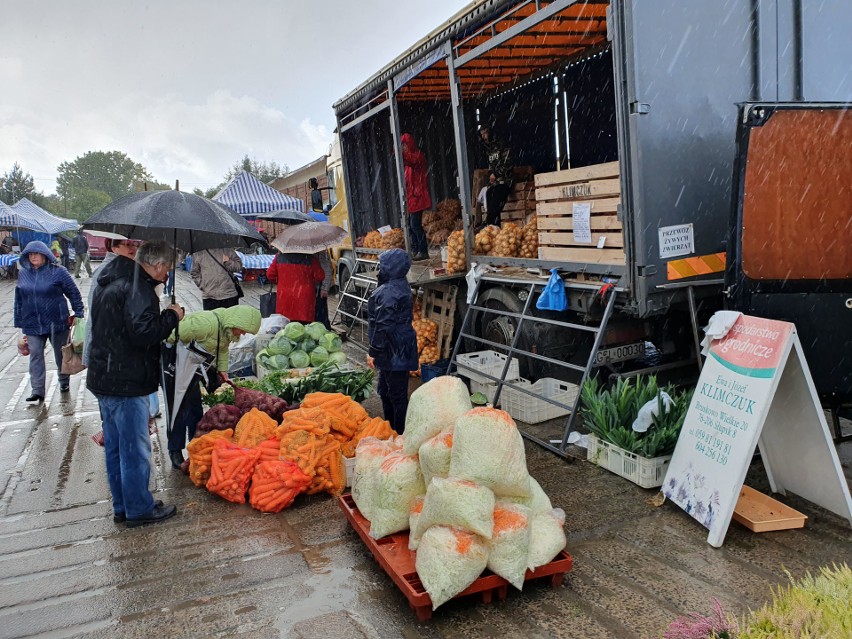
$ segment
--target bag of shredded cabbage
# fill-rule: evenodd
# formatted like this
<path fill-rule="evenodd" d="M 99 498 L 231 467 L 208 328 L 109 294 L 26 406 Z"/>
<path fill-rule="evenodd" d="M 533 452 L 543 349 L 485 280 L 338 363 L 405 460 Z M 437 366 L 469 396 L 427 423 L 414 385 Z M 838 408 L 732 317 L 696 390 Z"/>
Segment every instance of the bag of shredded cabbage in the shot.
<path fill-rule="evenodd" d="M 419 518 L 416 534 L 421 537 L 428 528 L 437 525 L 449 526 L 468 530 L 486 538 L 491 538 L 494 523 L 493 518 L 495 499 L 493 492 L 489 489 L 466 480 L 450 479 L 435 477 L 428 486 L 422 512 Z"/>
<path fill-rule="evenodd" d="M 373 472 L 374 480 L 366 484 L 365 488 L 372 489 L 366 500 L 371 503 L 372 514 L 369 533 L 372 538 L 379 539 L 393 533 L 408 529 L 410 510 L 416 497 L 424 495 L 425 487 L 417 456 L 408 456 L 402 451 L 394 451 L 385 457 L 377 469 Z"/>
<path fill-rule="evenodd" d="M 492 489 L 497 497 L 511 496 L 530 497 L 530 478 L 527 470 L 523 440 L 513 419 L 504 411 L 485 407 L 471 410 L 458 419 L 454 432 L 449 477 L 469 480 Z"/>
<path fill-rule="evenodd" d="M 549 498 L 535 478 L 530 476 L 530 497 L 504 497 L 503 499 L 509 502 L 523 505 L 530 509 L 532 514 L 536 514 L 552 510 L 553 506 Z"/>
<path fill-rule="evenodd" d="M 424 497 L 418 496 L 414 501 L 409 514 L 409 529 L 410 531 L 408 549 L 415 552 L 419 546 L 420 536 L 415 534 L 422 509 L 423 509 Z"/>
<path fill-rule="evenodd" d="M 426 531 L 421 539 L 416 556 L 415 567 L 421 582 L 430 596 L 434 610 L 470 586 L 480 575 L 487 565 L 488 553 L 486 544 L 476 535 L 470 532 L 443 526 L 433 526 Z"/>
<path fill-rule="evenodd" d="M 564 529 L 565 515 L 564 510 L 556 508 L 550 511 L 538 513 L 532 516 L 530 520 L 530 549 L 528 561 L 528 567 L 533 570 L 550 562 L 565 548 L 567 541 Z"/>
<path fill-rule="evenodd" d="M 368 437 L 359 441 L 356 450 L 356 463 L 352 483 L 352 495 L 358 509 L 365 518 L 372 520 L 375 510 L 373 500 L 375 493 L 376 474 L 380 465 L 389 454 L 399 449 L 394 440 L 383 440 L 373 437 Z"/>
<path fill-rule="evenodd" d="M 487 543 L 489 550 L 489 557 L 487 566 L 491 571 L 505 579 L 520 591 L 523 587 L 524 581 L 527 569 L 530 544 L 530 529 L 529 525 L 530 511 L 526 506 L 505 501 L 499 500 L 495 507 L 493 516 L 494 520 L 493 535 Z"/>
<path fill-rule="evenodd" d="M 472 408 L 468 390 L 464 383 L 458 378 L 444 375 L 437 377 L 419 387 L 411 396 L 408 407 L 404 432 L 405 438 L 404 451 L 410 455 L 416 454 L 423 443 L 440 432 L 453 426 L 458 418 Z"/>
<path fill-rule="evenodd" d="M 433 477 L 447 477 L 449 472 L 450 460 L 453 436 L 451 428 L 427 440 L 420 446 L 419 453 L 421 468 L 427 489 Z"/>

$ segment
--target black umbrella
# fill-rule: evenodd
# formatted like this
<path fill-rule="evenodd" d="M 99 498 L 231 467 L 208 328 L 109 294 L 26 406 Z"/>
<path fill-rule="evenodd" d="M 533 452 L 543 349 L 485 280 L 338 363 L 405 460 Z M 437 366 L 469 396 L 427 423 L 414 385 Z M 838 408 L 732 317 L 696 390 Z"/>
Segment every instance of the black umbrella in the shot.
<path fill-rule="evenodd" d="M 290 225 L 313 221 L 311 217 L 301 211 L 294 209 L 281 209 L 274 211 L 265 213 L 261 213 L 255 216 L 257 219 L 269 221 Z"/>

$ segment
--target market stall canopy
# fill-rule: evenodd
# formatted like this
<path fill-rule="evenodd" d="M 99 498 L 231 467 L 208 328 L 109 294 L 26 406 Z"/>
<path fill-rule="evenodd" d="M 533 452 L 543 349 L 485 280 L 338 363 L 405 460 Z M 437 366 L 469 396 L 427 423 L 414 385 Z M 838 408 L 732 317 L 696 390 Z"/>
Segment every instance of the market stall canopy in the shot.
<path fill-rule="evenodd" d="M 312 221 L 290 226 L 272 242 L 272 246 L 284 253 L 291 253 L 312 254 L 337 245 L 347 237 L 346 231 L 332 224 Z"/>
<path fill-rule="evenodd" d="M 282 209 L 292 209 L 302 212 L 304 211 L 304 204 L 302 200 L 288 196 L 275 190 L 262 182 L 248 171 L 242 171 L 228 182 L 224 188 L 211 199 L 228 207 L 240 214 L 249 217 Z"/>
<path fill-rule="evenodd" d="M 78 230 L 80 224 L 76 220 L 72 220 L 56 216 L 38 206 L 26 198 L 23 198 L 16 203 L 11 208 L 24 216 L 24 217 L 37 223 L 40 228 L 26 227 L 34 230 L 41 231 L 54 235 L 59 233 Z"/>
<path fill-rule="evenodd" d="M 47 232 L 40 224 L 23 213 L 9 206 L 0 201 L 0 227 L 9 228 L 26 229 L 41 232 Z"/>

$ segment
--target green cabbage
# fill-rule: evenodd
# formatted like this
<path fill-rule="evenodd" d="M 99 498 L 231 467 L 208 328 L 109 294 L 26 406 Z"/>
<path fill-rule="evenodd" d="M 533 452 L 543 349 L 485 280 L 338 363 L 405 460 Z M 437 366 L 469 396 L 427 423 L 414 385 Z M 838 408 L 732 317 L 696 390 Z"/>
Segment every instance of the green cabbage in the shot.
<path fill-rule="evenodd" d="M 332 332 L 327 332 L 318 340 L 320 346 L 324 348 L 330 353 L 337 352 L 342 350 L 342 340 L 338 335 Z"/>
<path fill-rule="evenodd" d="M 309 337 L 306 337 L 298 343 L 298 349 L 302 350 L 307 353 L 311 352 L 317 347 L 317 342 Z"/>
<path fill-rule="evenodd" d="M 277 333 L 268 344 L 266 348 L 270 355 L 288 355 L 295 347 L 295 343 L 284 334 L 284 330 Z"/>
<path fill-rule="evenodd" d="M 320 365 L 328 361 L 329 357 L 329 353 L 324 347 L 318 346 L 310 353 L 310 357 L 311 365 L 315 367 Z"/>
<path fill-rule="evenodd" d="M 329 353 L 329 360 L 338 366 L 341 367 L 346 365 L 348 361 L 346 354 L 341 351 L 337 351 Z"/>
<path fill-rule="evenodd" d="M 326 331 L 325 326 L 320 322 L 313 322 L 308 324 L 305 329 L 308 337 L 309 337 L 313 340 L 318 342 L 325 333 Z"/>
<path fill-rule="evenodd" d="M 290 353 L 289 360 L 291 367 L 296 368 L 307 368 L 310 364 L 310 357 L 305 351 L 301 350 L 295 350 Z"/>
<path fill-rule="evenodd" d="M 283 332 L 286 337 L 295 342 L 299 342 L 304 338 L 306 333 L 304 324 L 297 322 L 290 322 L 284 327 Z"/>
<path fill-rule="evenodd" d="M 288 355 L 278 354 L 269 357 L 264 367 L 270 370 L 276 371 L 289 369 L 290 367 Z"/>
<path fill-rule="evenodd" d="M 256 360 L 260 365 L 264 367 L 268 367 L 267 364 L 270 354 L 266 347 L 258 352 L 256 356 Z"/>

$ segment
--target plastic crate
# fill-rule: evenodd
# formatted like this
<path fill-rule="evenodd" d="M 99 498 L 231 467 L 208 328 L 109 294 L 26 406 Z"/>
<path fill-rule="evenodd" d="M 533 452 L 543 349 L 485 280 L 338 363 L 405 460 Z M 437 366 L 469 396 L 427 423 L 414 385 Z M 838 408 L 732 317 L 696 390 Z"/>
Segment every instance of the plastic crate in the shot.
<path fill-rule="evenodd" d="M 570 410 L 559 407 L 506 385 L 501 394 L 502 407 L 515 419 L 529 424 L 533 424 L 568 415 Z M 511 383 L 522 386 L 541 396 L 568 405 L 572 407 L 579 392 L 578 386 L 574 384 L 553 378 L 543 378 L 533 383 L 523 379 Z"/>
<path fill-rule="evenodd" d="M 485 395 L 489 404 L 493 404 L 496 394 L 497 386 L 497 382 L 481 382 L 471 379 L 470 382 L 470 388 L 471 394 L 479 392 Z M 505 393 L 506 387 L 504 384 L 503 389 Z"/>
<path fill-rule="evenodd" d="M 653 458 L 646 458 L 630 452 L 598 438 L 592 434 L 588 434 L 587 459 L 595 464 L 612 472 L 644 488 L 653 488 L 661 486 L 665 477 L 672 455 Z"/>
<path fill-rule="evenodd" d="M 467 378 L 485 384 L 494 381 L 474 371 L 488 374 L 496 378 L 500 377 L 508 356 L 495 351 L 487 350 L 457 355 L 457 374 Z M 513 357 L 505 378 L 507 380 L 520 380 L 518 359 Z M 462 369 L 462 365 L 468 367 Z"/>
<path fill-rule="evenodd" d="M 449 360 L 443 359 L 430 364 L 421 364 L 421 378 L 423 382 L 427 382 L 439 376 L 442 376 L 447 374 L 449 364 Z"/>

